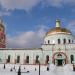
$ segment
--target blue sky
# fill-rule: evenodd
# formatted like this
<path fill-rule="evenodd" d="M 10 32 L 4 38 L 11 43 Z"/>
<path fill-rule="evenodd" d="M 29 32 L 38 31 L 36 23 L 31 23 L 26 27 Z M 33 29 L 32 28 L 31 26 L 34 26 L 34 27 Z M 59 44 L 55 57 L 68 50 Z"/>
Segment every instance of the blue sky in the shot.
<path fill-rule="evenodd" d="M 61 26 L 64 27 L 65 27 L 71 30 L 73 34 L 74 32 L 75 34 L 75 0 L 0 0 L 0 15 L 2 18 L 4 22 L 4 26 L 6 27 L 5 33 L 6 32 L 7 41 L 6 44 L 7 42 L 7 47 L 16 48 L 24 48 L 39 47 L 43 40 L 42 40 L 44 35 L 48 30 L 49 29 L 54 27 L 55 25 L 55 21 L 57 18 L 61 20 Z M 32 43 L 33 41 L 33 45 Z"/>

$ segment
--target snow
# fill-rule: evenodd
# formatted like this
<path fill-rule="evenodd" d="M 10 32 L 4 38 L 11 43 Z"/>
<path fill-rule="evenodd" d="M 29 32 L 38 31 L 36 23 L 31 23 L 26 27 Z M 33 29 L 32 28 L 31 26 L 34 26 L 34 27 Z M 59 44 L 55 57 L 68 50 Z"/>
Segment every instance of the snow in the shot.
<path fill-rule="evenodd" d="M 39 75 L 39 69 L 39 65 L 24 65 L 14 64 L 16 65 L 12 64 L 5 64 L 5 70 L 4 68 L 4 64 L 0 64 L 0 75 L 17 75 L 17 72 L 20 65 L 21 69 L 21 73 L 22 71 L 21 75 Z M 41 65 L 41 69 L 40 70 L 41 70 L 40 75 L 75 75 L 75 71 L 74 73 L 72 64 L 68 64 L 61 67 L 55 66 L 54 64 L 50 64 L 49 67 L 49 71 L 47 71 L 47 66 L 43 65 Z M 11 70 L 11 67 L 13 71 L 9 71 Z M 36 67 L 36 72 L 35 70 Z M 26 72 L 29 71 L 28 73 Z M 15 70 L 14 68 L 15 66 Z"/>

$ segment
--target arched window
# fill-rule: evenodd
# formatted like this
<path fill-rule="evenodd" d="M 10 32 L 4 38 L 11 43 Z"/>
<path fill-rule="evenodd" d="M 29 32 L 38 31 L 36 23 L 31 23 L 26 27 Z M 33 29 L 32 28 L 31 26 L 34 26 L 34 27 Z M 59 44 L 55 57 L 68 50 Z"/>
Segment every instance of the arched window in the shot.
<path fill-rule="evenodd" d="M 49 55 L 47 55 L 46 58 L 46 64 L 48 64 L 49 60 Z"/>
<path fill-rule="evenodd" d="M 71 60 L 71 64 L 72 64 L 74 60 L 74 56 L 72 55 L 70 56 Z"/>
<path fill-rule="evenodd" d="M 60 39 L 58 39 L 58 44 L 60 44 Z"/>
<path fill-rule="evenodd" d="M 68 40 L 70 44 L 71 42 L 70 38 L 69 40 Z"/>
<path fill-rule="evenodd" d="M 63 39 L 63 44 L 67 43 L 66 42 L 66 39 Z"/>
<path fill-rule="evenodd" d="M 17 63 L 20 63 L 20 56 L 17 56 Z"/>
<path fill-rule="evenodd" d="M 39 63 L 39 56 L 37 54 L 35 63 Z"/>
<path fill-rule="evenodd" d="M 50 44 L 50 40 L 48 40 L 48 44 Z"/>
<path fill-rule="evenodd" d="M 7 63 L 10 63 L 10 55 L 8 55 Z"/>
<path fill-rule="evenodd" d="M 29 56 L 26 56 L 26 63 L 29 63 Z"/>

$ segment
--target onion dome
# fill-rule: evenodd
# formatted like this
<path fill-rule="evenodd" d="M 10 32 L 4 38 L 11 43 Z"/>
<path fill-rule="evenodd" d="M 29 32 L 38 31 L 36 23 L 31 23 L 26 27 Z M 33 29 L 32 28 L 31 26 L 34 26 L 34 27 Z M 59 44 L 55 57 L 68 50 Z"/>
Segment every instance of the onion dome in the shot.
<path fill-rule="evenodd" d="M 62 35 L 62 33 L 67 34 L 71 34 L 71 33 L 68 29 L 64 28 L 61 28 L 60 24 L 60 20 L 57 19 L 56 22 L 56 27 L 52 29 L 51 29 L 45 34 L 48 35 L 61 33 Z"/>

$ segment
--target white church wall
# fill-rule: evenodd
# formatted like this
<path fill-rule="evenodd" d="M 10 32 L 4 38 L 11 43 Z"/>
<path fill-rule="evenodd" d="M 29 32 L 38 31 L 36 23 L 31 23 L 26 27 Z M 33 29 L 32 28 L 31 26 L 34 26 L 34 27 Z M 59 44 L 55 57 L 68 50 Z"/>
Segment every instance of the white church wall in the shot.
<path fill-rule="evenodd" d="M 41 64 L 45 64 L 47 54 L 48 56 L 49 54 L 49 63 L 52 63 L 52 57 L 54 53 L 58 52 L 62 52 L 66 54 L 68 58 L 68 63 L 71 63 L 70 56 L 70 55 L 74 55 L 74 59 L 75 61 L 75 57 L 74 44 L 73 46 L 67 45 L 69 46 L 66 46 L 66 50 L 62 49 L 63 50 L 57 50 L 57 49 L 53 51 L 52 50 L 52 49 L 47 50 L 37 49 L 25 50 L 27 49 L 14 49 L 16 50 L 11 49 L 7 49 L 3 50 L 5 49 L 1 50 L 0 48 L 0 60 L 1 58 L 0 63 L 5 63 L 6 61 L 6 59 L 8 59 L 9 54 L 11 58 L 10 59 L 10 63 L 13 63 L 14 65 L 14 60 L 17 59 L 17 56 L 20 56 L 20 63 L 15 63 L 18 64 L 27 64 L 25 63 L 24 63 L 24 59 L 25 61 L 27 54 L 29 57 L 29 64 L 35 64 L 36 56 L 38 55 L 39 56 L 39 60 Z M 67 47 L 70 46 L 69 49 Z M 71 48 L 70 49 L 70 47 L 71 47 Z M 72 47 L 73 47 L 73 48 L 72 49 Z"/>
<path fill-rule="evenodd" d="M 2 59 L 2 63 L 5 63 L 8 58 L 9 54 L 10 56 L 10 63 L 14 63 L 15 60 L 17 60 L 17 56 L 20 56 L 20 64 L 24 64 L 24 60 L 26 60 L 26 56 L 29 56 L 29 64 L 35 64 L 35 62 L 34 62 L 36 58 L 37 54 L 39 56 L 39 60 L 42 64 L 42 60 L 43 56 L 42 58 L 42 53 L 41 49 L 37 49 L 31 50 L 33 49 L 29 50 L 25 50 L 24 48 L 24 50 L 20 49 L 18 50 L 14 49 L 16 50 L 10 49 L 6 49 L 4 50 L 0 50 L 0 58 Z M 3 62 L 3 60 L 4 60 L 4 61 Z M 17 62 L 17 64 L 18 64 L 18 63 Z"/>
<path fill-rule="evenodd" d="M 69 43 L 69 39 L 70 39 L 70 43 L 73 43 L 72 40 L 74 41 L 74 37 L 70 34 L 57 34 L 53 35 L 47 36 L 44 38 L 44 44 L 54 44 L 58 44 L 58 40 L 59 38 L 61 42 L 59 43 L 63 44 L 63 39 L 67 39 L 66 40 L 67 45 Z M 49 43 L 48 42 L 49 39 Z"/>

